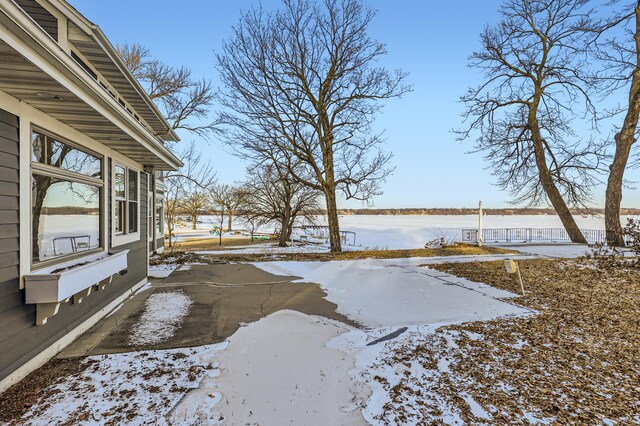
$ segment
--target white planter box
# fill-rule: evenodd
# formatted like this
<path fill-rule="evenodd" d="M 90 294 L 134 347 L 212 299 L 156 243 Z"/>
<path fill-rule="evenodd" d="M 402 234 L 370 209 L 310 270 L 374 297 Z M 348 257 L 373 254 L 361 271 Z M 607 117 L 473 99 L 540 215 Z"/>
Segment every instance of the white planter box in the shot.
<path fill-rule="evenodd" d="M 83 297 L 88 296 L 93 286 L 110 280 L 112 276 L 128 268 L 127 257 L 129 250 L 113 252 L 103 257 L 78 266 L 71 267 L 57 273 L 33 274 L 24 276 L 26 304 L 38 304 L 37 311 L 37 323 L 42 324 L 46 323 L 47 318 L 57 313 L 60 303 L 74 296 L 74 303 L 80 303 Z"/>

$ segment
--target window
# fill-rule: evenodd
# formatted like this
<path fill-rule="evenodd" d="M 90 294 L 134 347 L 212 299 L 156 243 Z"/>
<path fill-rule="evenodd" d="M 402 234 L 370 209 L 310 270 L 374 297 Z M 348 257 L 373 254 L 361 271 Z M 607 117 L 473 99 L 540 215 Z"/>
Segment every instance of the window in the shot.
<path fill-rule="evenodd" d="M 128 169 L 128 187 L 129 191 L 128 202 L 128 232 L 133 233 L 138 231 L 138 172 Z"/>
<path fill-rule="evenodd" d="M 118 234 L 124 233 L 125 227 L 126 189 L 125 191 L 126 184 L 126 168 L 117 165 L 115 168 L 114 188 L 115 192 L 115 232 Z"/>
<path fill-rule="evenodd" d="M 102 178 L 102 158 L 39 130 L 33 130 L 32 135 L 32 194 L 31 199 L 32 213 L 31 217 L 32 257 L 34 264 L 55 260 L 102 248 L 101 228 L 102 219 L 102 192 L 104 184 Z"/>
<path fill-rule="evenodd" d="M 153 191 L 149 190 L 147 196 L 148 194 L 147 201 L 147 223 L 148 241 L 152 241 L 153 237 L 154 225 L 154 220 L 153 216 L 154 212 L 153 203 Z"/>
<path fill-rule="evenodd" d="M 138 233 L 138 219 L 139 215 L 138 200 L 139 179 L 137 171 L 120 165 L 115 165 L 114 170 L 114 230 L 116 235 Z"/>
<path fill-rule="evenodd" d="M 162 238 L 164 235 L 164 196 L 157 193 L 156 197 L 155 216 L 156 234 L 156 238 Z"/>

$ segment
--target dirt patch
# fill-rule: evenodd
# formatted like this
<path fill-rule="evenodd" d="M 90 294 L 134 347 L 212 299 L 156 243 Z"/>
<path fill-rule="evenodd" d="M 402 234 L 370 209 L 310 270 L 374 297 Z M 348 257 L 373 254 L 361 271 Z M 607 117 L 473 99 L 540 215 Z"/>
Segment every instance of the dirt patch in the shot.
<path fill-rule="evenodd" d="M 383 383 L 390 393 L 391 401 L 385 408 L 384 420 L 394 423 L 417 419 L 436 421 L 447 411 L 443 407 L 456 411 L 465 422 L 473 424 L 527 424 L 528 420 L 559 424 L 632 423 L 640 420 L 640 284 L 640 272 L 631 270 L 601 271 L 575 261 L 531 260 L 519 262 L 528 294 L 513 301 L 539 311 L 539 314 L 524 318 L 495 320 L 445 327 L 417 342 L 408 342 L 394 349 L 394 355 L 386 361 L 393 365 L 418 365 L 426 374 L 405 376 L 393 387 Z M 428 265 L 437 270 L 518 293 L 519 286 L 513 276 L 506 274 L 503 262 L 475 262 L 458 264 Z M 415 398 L 416 389 L 425 394 L 420 399 Z M 416 401 L 407 405 L 406 400 Z"/>
<path fill-rule="evenodd" d="M 231 247 L 236 247 L 252 245 L 256 245 L 273 242 L 273 240 L 261 238 L 261 239 L 256 238 L 252 242 L 250 237 L 242 238 L 239 237 L 229 238 L 222 237 L 222 245 L 220 245 L 219 237 L 206 237 L 190 239 L 172 243 L 174 250 L 227 250 Z M 167 244 L 165 242 L 165 249 L 170 249 Z"/>
<path fill-rule="evenodd" d="M 93 362 L 88 362 L 78 359 L 53 359 L 37 370 L 31 373 L 25 378 L 0 395 L 0 422 L 10 424 L 8 425 L 18 424 L 18 419 L 38 401 L 45 401 L 53 397 L 60 391 L 53 388 L 56 384 L 60 383 L 69 376 L 78 376 L 93 364 Z"/>
<path fill-rule="evenodd" d="M 519 252 L 496 247 L 481 247 L 465 244 L 458 244 L 441 248 L 417 249 L 387 250 L 372 250 L 350 251 L 335 253 L 326 252 L 322 253 L 262 253 L 244 254 L 240 253 L 214 254 L 200 255 L 204 259 L 209 259 L 209 261 L 224 262 L 255 262 L 278 261 L 335 261 L 369 259 L 369 258 L 380 259 L 387 259 L 421 257 L 453 256 L 468 255 L 513 254 L 518 254 Z"/>

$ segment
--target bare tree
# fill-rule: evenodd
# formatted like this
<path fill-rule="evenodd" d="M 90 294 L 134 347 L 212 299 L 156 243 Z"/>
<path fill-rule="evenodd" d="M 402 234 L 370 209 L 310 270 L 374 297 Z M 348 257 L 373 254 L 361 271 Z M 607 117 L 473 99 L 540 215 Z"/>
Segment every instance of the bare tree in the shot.
<path fill-rule="evenodd" d="M 179 180 L 185 191 L 190 192 L 198 190 L 205 192 L 216 183 L 216 174 L 210 161 L 202 161 L 203 157 L 197 148 L 193 141 L 183 149 L 174 149 L 176 155 L 180 158 L 183 163 L 183 167 L 175 171 L 170 171 L 164 172 L 163 177 L 167 179 Z"/>
<path fill-rule="evenodd" d="M 596 77 L 604 84 L 603 91 L 609 94 L 622 89 L 628 92 L 628 102 L 615 111 L 611 111 L 612 115 L 623 114 L 622 126 L 616 129 L 614 134 L 615 150 L 613 159 L 610 165 L 606 191 L 605 210 L 605 224 L 608 245 L 625 246 L 624 238 L 620 215 L 624 176 L 633 146 L 637 139 L 638 124 L 640 113 L 640 1 L 614 1 L 609 4 L 617 9 L 601 26 L 594 43 L 596 55 L 605 65 Z M 606 39 L 601 35 L 613 32 L 615 33 Z"/>
<path fill-rule="evenodd" d="M 158 59 L 152 57 L 151 53 L 146 47 L 139 44 L 125 44 L 115 47 L 125 64 L 132 73 L 145 87 L 151 99 L 156 102 L 169 122 L 173 130 L 182 129 L 192 132 L 202 137 L 209 138 L 217 125 L 213 122 L 201 124 L 201 121 L 209 115 L 214 98 L 212 83 L 206 79 L 194 79 L 191 70 L 185 66 L 177 67 L 166 65 Z"/>
<path fill-rule="evenodd" d="M 514 198 L 513 203 L 527 203 L 531 206 L 548 201 L 555 209 L 572 241 L 586 243 L 585 239 L 575 222 L 569 207 L 585 207 L 590 200 L 591 190 L 598 181 L 593 172 L 599 171 L 602 148 L 591 140 L 582 141 L 576 138 L 571 126 L 571 121 L 587 114 L 591 117 L 596 113 L 588 92 L 594 83 L 582 71 L 588 69 L 584 54 L 591 28 L 590 10 L 586 9 L 589 0 L 507 0 L 499 10 L 502 18 L 499 24 L 486 27 L 481 35 L 482 48 L 470 56 L 470 66 L 481 70 L 487 78 L 480 86 L 469 90 L 461 99 L 466 105 L 465 117 L 470 126 L 458 132 L 460 139 L 475 137 L 477 151 L 484 151 L 501 188 L 509 190 Z"/>
<path fill-rule="evenodd" d="M 241 210 L 244 216 L 261 217 L 269 221 L 275 221 L 280 225 L 279 246 L 286 247 L 291 238 L 292 232 L 295 225 L 300 218 L 312 220 L 314 215 L 320 208 L 318 200 L 320 192 L 295 180 L 290 172 L 290 166 L 284 166 L 278 163 L 255 165 L 249 169 L 247 182 L 243 186 L 244 192 L 243 203 Z"/>
<path fill-rule="evenodd" d="M 220 121 L 226 126 L 226 139 L 246 155 L 260 161 L 275 152 L 271 159 L 277 161 L 280 155 L 288 155 L 302 165 L 304 175 L 291 170 L 296 180 L 324 194 L 330 230 L 331 251 L 341 251 L 336 192 L 340 191 L 348 198 L 367 200 L 380 192 L 380 185 L 392 170 L 388 166 L 390 155 L 381 150 L 382 134 L 372 134 L 372 121 L 386 99 L 398 97 L 409 90 L 402 72 L 391 73 L 376 63 L 387 52 L 384 45 L 370 38 L 367 30 L 376 13 L 368 9 L 358 0 L 325 0 L 317 3 L 307 0 L 284 0 L 282 9 L 272 14 L 259 9 L 252 9 L 243 13 L 231 39 L 224 44 L 222 54 L 218 55 L 218 66 L 225 89 L 220 102 L 227 108 Z"/>
<path fill-rule="evenodd" d="M 197 217 L 203 213 L 209 206 L 209 202 L 207 194 L 200 192 L 196 190 L 185 195 L 181 202 L 182 208 L 185 214 L 189 215 L 191 219 L 192 224 L 192 228 L 194 231 L 197 227 Z"/>
<path fill-rule="evenodd" d="M 180 214 L 191 214 L 192 228 L 196 230 L 197 216 L 206 206 L 206 198 L 204 201 L 202 194 L 206 194 L 215 183 L 217 177 L 209 161 L 203 162 L 194 142 L 192 142 L 187 146 L 175 153 L 182 159 L 183 167 L 175 171 L 165 172 L 161 178 L 165 185 L 165 191 L 164 210 L 169 240 L 168 245 L 172 246 L 173 231 Z M 195 216 L 192 215 L 195 211 Z"/>
<path fill-rule="evenodd" d="M 250 234 L 251 242 L 254 242 L 255 232 L 261 227 L 269 223 L 270 221 L 263 213 L 263 212 L 257 209 L 256 206 L 243 198 L 241 203 L 238 207 L 237 215 L 239 220 L 246 226 Z"/>
<path fill-rule="evenodd" d="M 227 214 L 226 205 L 227 207 L 227 202 L 233 189 L 230 185 L 221 184 L 219 185 L 214 185 L 211 189 L 209 198 L 216 209 L 216 215 L 218 223 L 219 241 L 219 245 L 222 246 L 222 241 L 223 229 L 225 218 Z"/>
<path fill-rule="evenodd" d="M 182 201 L 184 197 L 184 189 L 181 180 L 176 177 L 165 179 L 165 188 L 163 205 L 164 211 L 164 219 L 167 227 L 168 245 L 169 249 L 173 247 L 173 238 L 175 227 L 182 210 Z"/>
<path fill-rule="evenodd" d="M 219 185 L 214 191 L 214 201 L 218 204 L 223 204 L 227 213 L 228 220 L 227 231 L 231 231 L 232 229 L 233 215 L 240 205 L 241 206 L 243 193 L 239 188 L 231 185 Z"/>

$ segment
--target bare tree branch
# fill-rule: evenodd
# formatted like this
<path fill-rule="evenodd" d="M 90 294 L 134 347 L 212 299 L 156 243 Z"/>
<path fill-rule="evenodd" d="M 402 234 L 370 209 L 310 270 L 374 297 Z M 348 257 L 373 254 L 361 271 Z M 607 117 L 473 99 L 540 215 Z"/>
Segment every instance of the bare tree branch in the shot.
<path fill-rule="evenodd" d="M 222 54 L 218 55 L 218 66 L 224 86 L 221 101 L 225 108 L 221 118 L 226 140 L 245 156 L 260 161 L 267 159 L 276 162 L 287 159 L 297 167 L 290 170 L 292 178 L 324 193 L 330 229 L 331 251 L 341 251 L 335 191 L 341 191 L 348 198 L 367 200 L 381 192 L 380 185 L 393 170 L 387 166 L 391 157 L 380 149 L 384 139 L 378 134 L 372 134 L 372 123 L 384 100 L 401 96 L 411 89 L 405 84 L 406 75 L 399 70 L 393 73 L 377 65 L 378 59 L 386 53 L 385 46 L 369 37 L 367 30 L 376 13 L 366 8 L 360 0 L 326 0 L 318 3 L 307 0 L 284 0 L 282 9 L 272 14 L 256 8 L 243 12 L 240 22 L 234 28 L 233 37 L 224 44 Z"/>

